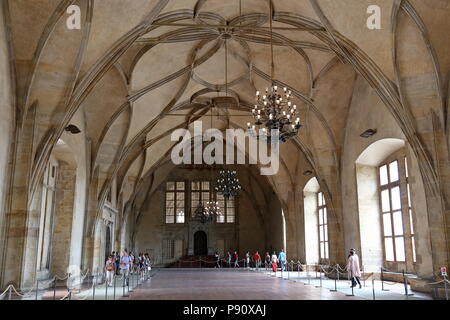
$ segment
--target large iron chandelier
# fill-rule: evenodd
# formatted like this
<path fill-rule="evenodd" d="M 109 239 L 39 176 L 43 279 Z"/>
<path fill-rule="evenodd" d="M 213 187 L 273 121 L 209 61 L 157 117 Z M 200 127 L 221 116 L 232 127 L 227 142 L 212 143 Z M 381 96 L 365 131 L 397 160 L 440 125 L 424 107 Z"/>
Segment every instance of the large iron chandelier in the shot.
<path fill-rule="evenodd" d="M 297 106 L 292 103 L 292 91 L 285 87 L 283 91 L 279 89 L 274 80 L 274 67 L 272 15 L 272 1 L 269 1 L 270 5 L 270 37 L 271 59 L 271 80 L 272 86 L 265 89 L 265 94 L 261 96 L 260 91 L 256 91 L 256 102 L 252 112 L 253 117 L 255 121 L 254 125 L 247 123 L 248 129 L 254 131 L 262 129 L 262 134 L 267 137 L 269 142 L 271 137 L 271 130 L 279 130 L 279 141 L 284 142 L 297 135 L 301 126 Z"/>
<path fill-rule="evenodd" d="M 227 169 L 228 170 L 221 170 L 219 174 L 220 174 L 215 187 L 216 192 L 222 195 L 227 199 L 235 196 L 239 194 L 242 189 L 238 178 L 236 177 L 237 175 L 236 171 L 232 171 Z"/>

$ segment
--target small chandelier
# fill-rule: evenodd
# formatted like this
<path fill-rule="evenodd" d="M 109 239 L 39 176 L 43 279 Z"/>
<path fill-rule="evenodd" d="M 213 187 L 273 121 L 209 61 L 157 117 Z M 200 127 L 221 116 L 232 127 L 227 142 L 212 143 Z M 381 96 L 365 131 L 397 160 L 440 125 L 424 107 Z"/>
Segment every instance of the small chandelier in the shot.
<path fill-rule="evenodd" d="M 236 178 L 236 171 L 232 171 L 227 169 L 228 170 L 221 170 L 219 174 L 220 174 L 215 187 L 216 192 L 223 195 L 227 199 L 234 196 L 238 195 L 241 190 L 242 189 L 238 178 Z"/>
<path fill-rule="evenodd" d="M 213 221 L 215 217 L 221 215 L 220 209 L 217 202 L 214 201 L 206 202 L 206 203 L 205 207 L 200 201 L 195 211 L 195 218 L 201 222 L 203 224 L 208 223 Z"/>
<path fill-rule="evenodd" d="M 285 142 L 289 139 L 298 134 L 300 128 L 301 128 L 300 120 L 298 113 L 297 106 L 291 102 L 292 92 L 285 87 L 284 90 L 284 94 L 279 92 L 278 86 L 274 85 L 270 88 L 266 88 L 266 93 L 261 97 L 260 92 L 256 91 L 256 103 L 252 111 L 255 122 L 253 126 L 249 123 L 247 123 L 248 129 L 258 129 L 264 124 L 263 133 L 269 137 L 271 136 L 271 130 L 279 130 L 279 137 L 280 141 Z"/>

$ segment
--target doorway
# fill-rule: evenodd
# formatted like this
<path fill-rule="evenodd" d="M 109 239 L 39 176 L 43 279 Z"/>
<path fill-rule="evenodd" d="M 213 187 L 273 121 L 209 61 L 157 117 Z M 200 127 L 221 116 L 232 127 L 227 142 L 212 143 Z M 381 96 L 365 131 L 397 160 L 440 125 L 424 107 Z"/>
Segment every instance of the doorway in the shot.
<path fill-rule="evenodd" d="M 205 232 L 203 231 L 197 231 L 194 235 L 194 255 L 201 255 L 203 256 L 207 255 L 207 236 Z"/>

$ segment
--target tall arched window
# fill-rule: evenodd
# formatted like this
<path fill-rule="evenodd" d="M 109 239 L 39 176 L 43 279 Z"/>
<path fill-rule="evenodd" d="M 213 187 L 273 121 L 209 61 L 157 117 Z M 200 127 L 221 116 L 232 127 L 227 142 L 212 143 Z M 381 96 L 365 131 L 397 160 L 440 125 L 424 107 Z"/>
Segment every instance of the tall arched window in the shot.
<path fill-rule="evenodd" d="M 318 215 L 319 237 L 319 250 L 320 248 L 319 256 L 320 260 L 328 260 L 329 258 L 328 232 L 328 220 L 326 204 L 324 195 L 321 191 L 317 194 L 318 202 Z"/>
<path fill-rule="evenodd" d="M 384 251 L 384 258 L 387 263 L 404 263 L 408 261 L 416 262 L 414 236 L 413 215 L 411 202 L 412 202 L 408 178 L 409 176 L 407 159 L 403 148 L 389 157 L 379 166 L 378 173 L 379 179 L 380 205 L 381 209 Z"/>

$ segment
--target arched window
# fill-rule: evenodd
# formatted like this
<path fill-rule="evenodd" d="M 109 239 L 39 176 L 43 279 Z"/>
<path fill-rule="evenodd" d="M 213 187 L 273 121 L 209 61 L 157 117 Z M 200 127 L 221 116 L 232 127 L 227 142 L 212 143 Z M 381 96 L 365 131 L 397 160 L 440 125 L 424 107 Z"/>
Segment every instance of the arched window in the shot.
<path fill-rule="evenodd" d="M 306 261 L 308 263 L 317 263 L 329 260 L 328 214 L 325 198 L 323 192 L 321 192 L 319 184 L 316 178 L 311 178 L 304 188 L 304 208 L 305 230 L 305 239 Z"/>
<path fill-rule="evenodd" d="M 48 270 L 50 266 L 50 254 L 53 229 L 53 219 L 55 208 L 55 195 L 57 172 L 57 162 L 51 159 L 45 170 L 42 188 L 39 233 L 38 242 L 38 251 L 37 264 L 38 270 Z"/>
<path fill-rule="evenodd" d="M 384 253 L 384 258 L 386 262 L 398 263 L 396 262 L 416 261 L 414 238 L 414 231 L 410 189 L 408 178 L 409 175 L 407 161 L 404 150 L 404 148 L 389 157 L 380 165 L 378 170 L 379 180 L 379 187 L 381 207 Z"/>

